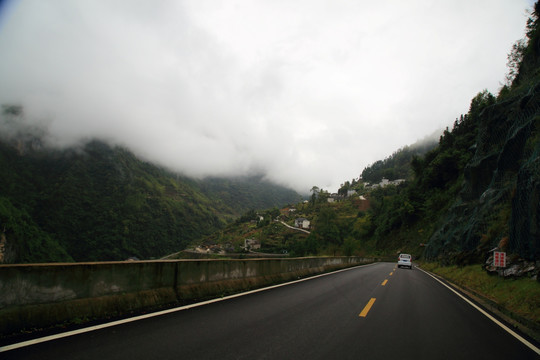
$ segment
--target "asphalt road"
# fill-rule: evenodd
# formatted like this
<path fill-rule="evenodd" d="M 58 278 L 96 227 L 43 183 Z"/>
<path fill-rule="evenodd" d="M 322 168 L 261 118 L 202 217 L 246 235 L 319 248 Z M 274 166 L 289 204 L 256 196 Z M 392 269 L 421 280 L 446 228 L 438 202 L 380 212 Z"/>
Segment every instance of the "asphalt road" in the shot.
<path fill-rule="evenodd" d="M 205 305 L 29 346 L 0 353 L 0 359 L 240 359 L 538 359 L 540 356 L 451 291 L 428 275 L 417 269 L 395 269 L 395 264 L 380 263 L 348 270 L 289 285 Z"/>

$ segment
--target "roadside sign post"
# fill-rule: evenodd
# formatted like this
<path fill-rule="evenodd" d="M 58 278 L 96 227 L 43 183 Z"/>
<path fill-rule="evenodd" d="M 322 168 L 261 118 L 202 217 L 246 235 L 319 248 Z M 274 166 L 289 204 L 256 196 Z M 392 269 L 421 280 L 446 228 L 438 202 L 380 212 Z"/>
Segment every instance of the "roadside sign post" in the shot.
<path fill-rule="evenodd" d="M 504 269 L 506 266 L 506 253 L 504 252 L 499 252 L 495 251 L 493 257 L 493 266 L 499 268 L 499 271 L 501 267 L 504 275 Z"/>
<path fill-rule="evenodd" d="M 498 267 L 506 267 L 506 253 L 504 252 L 494 252 L 494 261 L 493 266 Z"/>

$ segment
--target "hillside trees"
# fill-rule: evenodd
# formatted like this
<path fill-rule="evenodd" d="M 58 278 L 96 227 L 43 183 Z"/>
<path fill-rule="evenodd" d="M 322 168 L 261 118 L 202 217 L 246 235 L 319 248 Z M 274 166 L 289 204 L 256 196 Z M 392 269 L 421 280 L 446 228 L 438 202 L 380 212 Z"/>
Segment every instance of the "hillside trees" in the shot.
<path fill-rule="evenodd" d="M 320 243 L 331 243 L 339 245 L 341 242 L 340 232 L 336 223 L 337 216 L 334 210 L 327 207 L 323 207 L 318 214 L 316 221 L 317 226 L 315 231 L 313 232 L 314 236 L 318 239 Z"/>
<path fill-rule="evenodd" d="M 0 166 L 3 170 L 0 185 L 2 204 L 0 208 L 0 227 L 8 244 L 9 256 L 4 260 L 11 262 L 90 261 L 123 260 L 134 256 L 141 259 L 158 257 L 178 251 L 194 240 L 221 228 L 244 208 L 256 205 L 266 209 L 282 199 L 289 201 L 299 198 L 295 192 L 253 180 L 211 180 L 207 188 L 204 181 L 191 180 L 140 160 L 126 149 L 111 146 L 99 141 L 92 141 L 78 148 L 59 150 L 34 147 L 34 138 L 22 136 L 0 141 Z M 223 187 L 234 188 L 230 194 Z M 230 196 L 237 196 L 229 204 Z"/>
<path fill-rule="evenodd" d="M 0 197 L 0 234 L 2 238 L 3 246 L 1 257 L 1 262 L 5 262 L 9 263 L 14 261 L 27 262 L 73 261 L 73 259 L 55 239 L 45 232 L 34 222 L 29 214 L 24 210 L 16 208 L 6 197 Z"/>
<path fill-rule="evenodd" d="M 540 63 L 540 33 L 538 29 L 540 10 L 540 5 L 537 1 L 527 21 L 525 39 L 521 39 L 515 42 L 507 58 L 507 62 L 508 72 L 505 79 L 505 83 L 498 96 L 503 97 L 509 94 L 511 90 L 514 90 L 532 80 L 533 81 L 538 75 L 536 71 Z"/>
<path fill-rule="evenodd" d="M 412 175 L 411 172 L 411 160 L 415 157 L 421 156 L 436 146 L 436 141 L 427 140 L 425 141 L 420 141 L 410 146 L 406 146 L 396 151 L 390 156 L 383 160 L 379 160 L 364 169 L 361 174 L 361 177 L 364 182 L 375 183 L 379 183 L 384 178 L 391 180 L 402 179 L 410 179 Z"/>
<path fill-rule="evenodd" d="M 407 183 L 397 186 L 389 186 L 372 190 L 369 196 L 371 204 L 369 212 L 369 218 L 374 230 L 372 236 L 377 243 L 377 247 L 382 249 L 388 247 L 397 233 L 406 232 L 415 227 L 422 228 L 429 228 L 448 208 L 460 191 L 465 167 L 470 160 L 473 154 L 471 150 L 475 145 L 478 128 L 477 120 L 480 113 L 495 102 L 495 97 L 487 91 L 483 91 L 473 98 L 468 114 L 460 116 L 455 122 L 452 130 L 446 129 L 440 137 L 438 146 L 432 149 L 423 155 L 414 154 L 410 156 L 410 165 L 413 175 Z"/>
<path fill-rule="evenodd" d="M 514 43 L 510 52 L 507 57 L 507 65 L 508 71 L 505 77 L 505 81 L 504 86 L 508 88 L 512 86 L 512 84 L 516 78 L 519 73 L 519 67 L 523 59 L 523 56 L 526 49 L 527 48 L 525 39 L 519 39 Z"/>

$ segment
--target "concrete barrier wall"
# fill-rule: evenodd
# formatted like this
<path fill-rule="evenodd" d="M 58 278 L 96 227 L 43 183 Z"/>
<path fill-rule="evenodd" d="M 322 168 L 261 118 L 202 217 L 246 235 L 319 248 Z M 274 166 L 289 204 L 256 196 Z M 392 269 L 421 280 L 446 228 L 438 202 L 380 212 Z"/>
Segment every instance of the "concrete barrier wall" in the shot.
<path fill-rule="evenodd" d="M 128 315 L 215 297 L 287 281 L 310 275 L 371 262 L 374 260 L 355 257 L 312 257 L 314 258 L 227 260 L 185 260 L 58 264 L 38 264 L 0 265 L 0 333 L 5 335 L 27 330 L 47 328 L 64 324 L 81 323 L 91 320 Z"/>

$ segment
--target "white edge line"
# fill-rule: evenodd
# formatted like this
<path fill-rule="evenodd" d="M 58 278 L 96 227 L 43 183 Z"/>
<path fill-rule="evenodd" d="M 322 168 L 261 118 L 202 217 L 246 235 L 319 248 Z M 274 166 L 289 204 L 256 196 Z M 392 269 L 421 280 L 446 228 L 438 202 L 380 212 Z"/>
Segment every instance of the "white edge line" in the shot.
<path fill-rule="evenodd" d="M 57 334 L 8 345 L 0 347 L 0 353 L 45 342 L 81 334 L 106 328 L 154 317 L 185 310 L 235 298 L 264 291 L 289 285 L 317 278 L 351 270 L 356 268 L 369 266 L 379 263 L 377 262 L 373 263 L 354 266 L 327 273 L 325 273 L 305 278 L 284 283 L 262 288 L 205 301 L 174 308 L 151 313 L 129 318 L 102 324 L 79 329 Z"/>
<path fill-rule="evenodd" d="M 417 268 L 427 274 L 450 290 L 461 298 L 492 321 L 525 345 L 537 354 L 540 355 L 540 349 L 517 333 L 498 320 L 483 309 L 475 304 L 457 291 L 430 273 L 418 267 Z"/>

